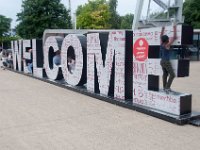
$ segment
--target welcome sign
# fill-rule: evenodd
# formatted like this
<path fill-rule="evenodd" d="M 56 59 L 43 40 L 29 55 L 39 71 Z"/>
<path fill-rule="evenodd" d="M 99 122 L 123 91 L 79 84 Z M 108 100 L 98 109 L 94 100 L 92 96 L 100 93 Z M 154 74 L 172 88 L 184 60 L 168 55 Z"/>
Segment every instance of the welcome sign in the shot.
<path fill-rule="evenodd" d="M 14 70 L 26 73 L 27 71 L 27 67 L 25 63 L 23 63 L 22 58 L 27 59 L 31 58 L 30 54 L 28 51 L 29 47 L 33 49 L 33 76 L 41 78 L 47 78 L 52 81 L 56 82 L 63 79 L 65 83 L 73 87 L 85 88 L 88 92 L 101 95 L 105 97 L 111 97 L 115 100 L 123 102 L 128 102 L 145 108 L 149 108 L 159 112 L 164 112 L 173 115 L 179 116 L 191 113 L 191 104 L 192 98 L 191 94 L 175 92 L 167 94 L 162 90 L 160 88 L 159 78 L 162 76 L 162 70 L 160 65 L 159 50 L 161 28 L 152 28 L 150 29 L 142 29 L 134 31 L 124 30 L 90 30 L 78 33 L 73 31 L 62 33 L 58 29 L 58 33 L 51 34 L 45 33 L 44 36 L 44 41 L 34 39 L 30 40 L 25 40 L 13 41 L 12 43 Z M 178 38 L 173 45 L 178 46 L 192 44 L 193 29 L 191 27 L 179 25 L 177 28 L 177 34 Z M 189 60 L 172 60 L 173 67 L 177 77 L 185 77 L 189 76 Z M 61 50 L 61 65 L 58 66 L 53 63 L 53 58 L 57 50 Z M 73 57 L 74 61 L 74 65 L 73 70 L 70 70 L 68 62 L 68 57 Z M 172 36 L 173 34 L 173 30 L 172 25 L 168 27 L 166 27 L 165 34 Z"/>

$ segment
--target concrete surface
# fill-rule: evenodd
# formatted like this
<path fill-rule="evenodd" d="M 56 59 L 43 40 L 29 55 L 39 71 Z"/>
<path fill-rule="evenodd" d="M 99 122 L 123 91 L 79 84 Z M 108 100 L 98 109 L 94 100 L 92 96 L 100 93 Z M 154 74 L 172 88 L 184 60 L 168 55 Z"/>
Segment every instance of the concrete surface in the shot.
<path fill-rule="evenodd" d="M 189 125 L 180 126 L 137 112 L 120 107 L 64 89 L 55 86 L 47 83 L 5 70 L 0 69 L 0 150 L 196 150 L 200 149 L 200 128 Z M 193 94 L 193 110 L 200 112 L 200 80 L 200 62 L 191 62 L 191 77 L 182 79 L 175 79 L 172 88 L 181 91 Z"/>

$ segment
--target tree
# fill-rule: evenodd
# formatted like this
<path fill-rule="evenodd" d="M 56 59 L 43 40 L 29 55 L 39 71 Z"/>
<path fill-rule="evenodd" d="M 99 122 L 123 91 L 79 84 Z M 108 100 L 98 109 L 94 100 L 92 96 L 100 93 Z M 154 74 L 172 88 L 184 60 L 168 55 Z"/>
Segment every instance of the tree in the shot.
<path fill-rule="evenodd" d="M 200 0 L 186 0 L 184 4 L 183 10 L 183 14 L 185 17 L 185 23 L 192 25 L 195 28 L 200 28 L 200 11 L 199 13 L 200 7 Z"/>
<path fill-rule="evenodd" d="M 71 18 L 69 14 L 69 11 L 65 8 L 63 4 L 60 3 L 60 0 L 23 0 L 22 3 L 22 10 L 21 12 L 17 14 L 19 24 L 16 28 L 18 34 L 23 38 L 41 38 L 45 29 L 55 29 L 64 28 L 62 29 L 70 28 L 72 27 L 71 22 Z"/>
<path fill-rule="evenodd" d="M 120 28 L 123 29 L 132 29 L 132 25 L 134 16 L 133 14 L 128 14 L 124 16 L 121 16 L 121 24 Z"/>
<path fill-rule="evenodd" d="M 106 0 L 89 0 L 88 3 L 82 6 L 79 6 L 76 13 L 77 15 L 77 28 L 86 29 L 106 29 L 110 28 L 109 20 L 110 18 L 109 8 L 106 2 Z"/>
<path fill-rule="evenodd" d="M 118 0 L 109 0 L 109 4 L 108 2 L 109 6 L 109 10 L 111 14 L 111 17 L 109 23 L 111 24 L 111 28 L 114 29 L 119 29 L 120 27 L 121 22 L 119 14 L 118 14 L 116 9 L 117 9 Z"/>
<path fill-rule="evenodd" d="M 0 41 L 2 49 L 3 47 L 3 42 L 6 41 L 7 38 L 9 34 L 10 30 L 11 22 L 12 20 L 9 18 L 4 17 L 6 16 L 0 15 Z"/>

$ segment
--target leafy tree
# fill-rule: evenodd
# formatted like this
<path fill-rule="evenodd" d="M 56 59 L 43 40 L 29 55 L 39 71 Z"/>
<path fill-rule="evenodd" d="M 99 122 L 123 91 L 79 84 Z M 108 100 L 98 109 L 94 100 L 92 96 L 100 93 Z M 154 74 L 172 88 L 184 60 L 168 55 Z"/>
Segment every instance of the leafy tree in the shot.
<path fill-rule="evenodd" d="M 134 16 L 133 14 L 128 14 L 124 16 L 121 16 L 121 24 L 120 28 L 123 29 L 132 29 L 132 25 Z"/>
<path fill-rule="evenodd" d="M 2 41 L 2 46 L 5 50 L 6 49 L 11 47 L 11 41 L 14 41 L 19 39 L 22 38 L 16 35 L 8 35 L 4 37 Z"/>
<path fill-rule="evenodd" d="M 192 25 L 195 28 L 200 28 L 200 11 L 199 13 L 200 7 L 200 0 L 186 0 L 184 4 L 183 14 L 185 17 L 185 23 Z"/>
<path fill-rule="evenodd" d="M 87 4 L 83 5 L 78 7 L 76 14 L 77 14 L 77 28 L 86 29 L 106 29 L 110 28 L 109 20 L 110 18 L 109 8 L 106 2 L 106 0 L 89 0 Z"/>
<path fill-rule="evenodd" d="M 2 48 L 3 46 L 3 42 L 6 41 L 7 36 L 8 37 L 10 29 L 11 23 L 12 20 L 9 18 L 4 17 L 6 16 L 0 15 L 0 41 Z"/>
<path fill-rule="evenodd" d="M 63 4 L 60 3 L 60 0 L 23 0 L 22 3 L 22 10 L 21 12 L 17 14 L 19 24 L 16 28 L 18 34 L 23 38 L 41 38 L 45 29 L 56 29 L 61 28 L 65 29 L 67 28 L 71 28 L 71 18 L 69 14 L 69 11 L 65 8 Z"/>
<path fill-rule="evenodd" d="M 111 17 L 109 23 L 111 24 L 111 28 L 114 29 L 119 29 L 120 27 L 121 22 L 119 14 L 118 14 L 116 9 L 117 9 L 118 0 L 109 0 L 109 4 L 108 2 L 109 6 L 109 10 L 111 14 Z"/>

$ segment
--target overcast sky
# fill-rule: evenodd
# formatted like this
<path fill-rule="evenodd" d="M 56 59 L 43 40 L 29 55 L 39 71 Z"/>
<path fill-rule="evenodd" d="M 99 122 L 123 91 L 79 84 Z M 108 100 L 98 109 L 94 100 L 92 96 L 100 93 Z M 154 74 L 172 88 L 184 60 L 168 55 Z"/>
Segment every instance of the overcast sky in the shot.
<path fill-rule="evenodd" d="M 16 20 L 16 14 L 20 12 L 21 12 L 21 8 L 22 0 L 0 0 L 0 14 L 5 16 L 9 18 L 12 18 L 12 27 L 15 27 L 17 25 Z M 134 12 L 136 0 L 118 0 L 118 7 L 117 9 L 120 15 L 123 15 L 127 13 L 132 13 Z M 73 11 L 75 11 L 78 5 L 81 5 L 87 3 L 88 0 L 71 0 L 72 10 Z M 61 1 L 67 8 L 68 2 L 68 0 L 61 0 Z"/>
<path fill-rule="evenodd" d="M 16 26 L 17 25 L 16 18 L 17 18 L 16 15 L 17 13 L 21 12 L 21 8 L 22 0 L 0 0 L 0 14 L 12 19 L 12 28 Z M 118 5 L 117 10 L 120 15 L 124 15 L 128 13 L 134 13 L 135 7 L 137 0 L 118 0 Z M 72 10 L 72 12 L 76 12 L 75 11 L 78 5 L 82 5 L 88 2 L 88 0 L 71 0 Z M 62 3 L 67 7 L 68 7 L 68 0 L 61 0 Z M 157 9 L 154 3 L 152 8 L 156 10 Z M 148 2 L 148 0 L 145 0 L 144 4 L 147 4 Z M 143 9 L 146 10 L 146 8 Z M 165 1 L 167 0 L 162 0 Z"/>

